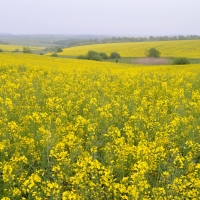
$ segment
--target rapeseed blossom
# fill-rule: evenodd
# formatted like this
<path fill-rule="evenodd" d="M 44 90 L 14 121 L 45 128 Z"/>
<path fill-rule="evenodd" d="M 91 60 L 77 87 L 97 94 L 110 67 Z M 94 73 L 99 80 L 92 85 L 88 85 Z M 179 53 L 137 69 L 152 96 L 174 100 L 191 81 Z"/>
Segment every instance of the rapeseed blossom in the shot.
<path fill-rule="evenodd" d="M 82 199 L 200 199 L 200 161 L 199 157 L 200 147 L 200 84 L 199 80 L 200 72 L 200 65 L 179 66 L 141 67 L 124 64 L 106 63 L 68 59 L 58 59 L 33 55 L 12 55 L 4 52 L 0 57 L 0 175 L 0 199 Z"/>

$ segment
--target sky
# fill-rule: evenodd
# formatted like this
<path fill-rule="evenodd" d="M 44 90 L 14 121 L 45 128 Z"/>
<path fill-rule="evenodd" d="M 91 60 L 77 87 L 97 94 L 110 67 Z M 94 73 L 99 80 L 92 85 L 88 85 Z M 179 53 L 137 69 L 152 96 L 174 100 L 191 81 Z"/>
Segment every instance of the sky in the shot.
<path fill-rule="evenodd" d="M 25 34 L 72 34 L 79 35 L 83 34 L 100 35 L 138 36 L 148 36 L 152 35 L 156 36 L 161 35 L 200 35 L 200 0 L 0 0 L 0 33 Z"/>

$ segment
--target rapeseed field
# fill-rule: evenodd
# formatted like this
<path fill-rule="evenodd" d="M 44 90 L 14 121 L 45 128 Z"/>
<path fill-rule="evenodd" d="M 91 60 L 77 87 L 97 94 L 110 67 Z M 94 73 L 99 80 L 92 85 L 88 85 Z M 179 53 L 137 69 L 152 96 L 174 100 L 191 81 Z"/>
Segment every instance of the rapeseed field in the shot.
<path fill-rule="evenodd" d="M 161 52 L 161 57 L 181 57 L 196 58 L 200 58 L 200 40 L 182 40 L 178 41 L 167 41 L 145 42 L 136 42 L 118 43 L 100 44 L 88 45 L 75 47 L 65 48 L 62 53 L 57 53 L 60 55 L 73 56 L 84 55 L 90 50 L 107 53 L 108 55 L 112 52 L 117 52 L 123 57 L 146 57 L 146 51 L 153 47 L 157 49 Z M 50 53 L 46 54 L 50 56 Z"/>
<path fill-rule="evenodd" d="M 61 199 L 65 200 L 70 199 L 101 199 L 106 200 L 117 199 L 200 199 L 200 65 L 170 66 L 152 66 L 146 67 L 122 64 L 54 58 L 44 56 L 2 53 L 0 56 L 0 177 L 0 199 L 4 200 L 15 199 Z"/>
<path fill-rule="evenodd" d="M 0 45 L 0 49 L 2 49 L 4 51 L 9 51 L 7 52 L 15 51 L 17 49 L 21 51 L 23 50 L 23 46 L 19 45 L 11 45 L 7 44 L 9 45 L 1 44 Z M 44 47 L 30 46 L 30 49 L 33 50 L 40 50 L 44 49 Z"/>

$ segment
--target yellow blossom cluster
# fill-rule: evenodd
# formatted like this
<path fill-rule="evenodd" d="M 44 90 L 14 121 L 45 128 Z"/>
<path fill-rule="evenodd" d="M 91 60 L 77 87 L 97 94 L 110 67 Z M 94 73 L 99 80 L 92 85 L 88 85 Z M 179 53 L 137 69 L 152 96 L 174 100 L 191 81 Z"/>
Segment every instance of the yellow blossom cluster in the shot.
<path fill-rule="evenodd" d="M 106 63 L 57 58 L 51 58 L 42 56 L 2 53 L 0 57 L 0 175 L 0 199 L 4 200 L 15 199 L 34 199 L 38 200 L 49 199 L 77 200 L 100 199 L 104 200 L 151 199 L 200 199 L 200 65 L 176 66 L 162 66 L 140 67 L 124 64 Z"/>

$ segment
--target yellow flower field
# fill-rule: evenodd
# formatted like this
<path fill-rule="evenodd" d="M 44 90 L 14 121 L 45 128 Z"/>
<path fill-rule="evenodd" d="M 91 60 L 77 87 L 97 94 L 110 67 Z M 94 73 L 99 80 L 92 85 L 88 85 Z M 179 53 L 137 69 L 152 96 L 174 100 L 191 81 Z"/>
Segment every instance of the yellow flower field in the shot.
<path fill-rule="evenodd" d="M 167 41 L 145 42 L 140 42 L 118 43 L 100 44 L 88 45 L 75 47 L 65 48 L 63 52 L 57 54 L 61 55 L 74 56 L 82 55 L 86 54 L 89 50 L 94 50 L 100 52 L 104 52 L 108 54 L 112 52 L 117 52 L 123 57 L 146 57 L 145 52 L 151 48 L 153 47 L 157 49 L 161 52 L 161 57 L 181 57 L 196 58 L 200 58 L 200 40 L 189 40 L 181 41 Z M 50 53 L 46 54 L 50 56 Z"/>
<path fill-rule="evenodd" d="M 0 49 L 2 49 L 4 51 L 13 51 L 17 49 L 19 49 L 21 52 L 23 50 L 23 46 L 17 45 L 8 45 L 0 44 Z M 40 50 L 45 48 L 43 47 L 29 46 L 30 49 L 33 50 Z"/>
<path fill-rule="evenodd" d="M 153 66 L 147 67 L 122 64 L 54 58 L 44 56 L 3 53 L 0 56 L 0 185 L 0 199 L 34 199 L 38 200 L 51 199 L 112 200 L 131 199 L 200 199 L 200 193 L 200 65 L 172 66 Z"/>

